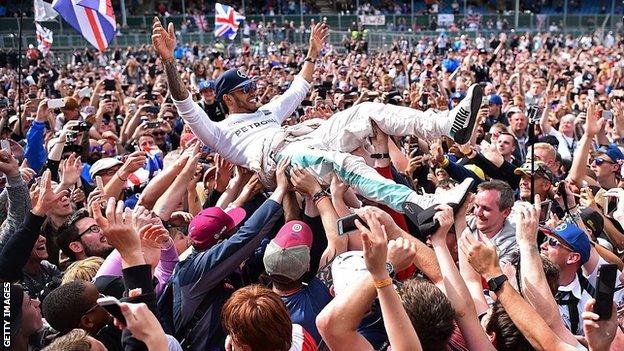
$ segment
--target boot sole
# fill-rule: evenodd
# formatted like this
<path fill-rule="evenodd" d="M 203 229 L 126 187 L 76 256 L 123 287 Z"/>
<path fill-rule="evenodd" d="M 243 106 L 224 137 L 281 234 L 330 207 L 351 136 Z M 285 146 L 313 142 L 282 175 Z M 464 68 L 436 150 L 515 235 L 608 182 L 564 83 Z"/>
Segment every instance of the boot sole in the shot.
<path fill-rule="evenodd" d="M 478 84 L 474 87 L 471 102 L 471 108 L 468 127 L 458 131 L 454 136 L 453 140 L 459 144 L 464 144 L 469 142 L 476 127 L 476 122 L 478 117 L 478 113 L 480 108 L 483 101 L 483 88 Z"/>

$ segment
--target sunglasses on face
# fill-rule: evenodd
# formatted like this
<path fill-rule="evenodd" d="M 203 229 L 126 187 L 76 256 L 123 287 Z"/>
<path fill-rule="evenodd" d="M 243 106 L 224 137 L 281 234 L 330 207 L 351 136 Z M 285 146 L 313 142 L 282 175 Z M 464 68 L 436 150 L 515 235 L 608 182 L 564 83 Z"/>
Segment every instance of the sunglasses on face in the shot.
<path fill-rule="evenodd" d="M 257 85 L 256 82 L 252 81 L 235 90 L 240 90 L 243 94 L 247 94 L 257 89 Z"/>
<path fill-rule="evenodd" d="M 166 133 L 162 131 L 158 131 L 151 133 L 155 136 L 164 136 Z"/>
<path fill-rule="evenodd" d="M 598 166 L 600 166 L 604 163 L 614 164 L 615 163 L 610 161 L 603 159 L 605 158 L 598 157 L 594 159 L 594 163 Z"/>
<path fill-rule="evenodd" d="M 94 305 L 85 312 L 84 311 L 83 316 L 88 314 L 92 312 L 99 307 L 99 304 L 96 302 Z M 107 296 L 100 293 L 98 297 L 98 299 L 100 298 L 104 298 Z"/>
<path fill-rule="evenodd" d="M 556 248 L 557 247 L 561 247 L 571 251 L 573 251 L 568 247 L 564 245 L 555 238 L 553 237 L 547 237 L 546 241 L 550 247 Z"/>

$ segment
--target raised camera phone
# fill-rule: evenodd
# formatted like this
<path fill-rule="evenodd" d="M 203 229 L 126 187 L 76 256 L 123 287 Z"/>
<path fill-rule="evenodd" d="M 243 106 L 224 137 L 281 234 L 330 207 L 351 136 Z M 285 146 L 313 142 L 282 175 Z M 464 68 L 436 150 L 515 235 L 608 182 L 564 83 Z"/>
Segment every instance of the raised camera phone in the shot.
<path fill-rule="evenodd" d="M 160 126 L 160 122 L 158 121 L 149 121 L 145 124 L 147 124 L 147 128 L 153 129 L 155 128 L 159 128 Z"/>
<path fill-rule="evenodd" d="M 60 98 L 62 99 L 52 99 L 48 100 L 47 104 L 49 109 L 52 109 L 61 108 L 65 106 L 65 102 L 64 99 Z"/>
<path fill-rule="evenodd" d="M 602 118 L 608 121 L 614 120 L 613 119 L 614 115 L 612 111 L 604 110 L 602 112 Z"/>
<path fill-rule="evenodd" d="M 542 224 L 546 223 L 549 217 L 550 212 L 551 212 L 552 201 L 550 200 L 546 200 L 540 203 L 540 214 L 539 223 Z"/>
<path fill-rule="evenodd" d="M 596 302 L 592 311 L 599 316 L 599 320 L 607 320 L 611 318 L 613 302 L 613 298 L 615 289 L 615 284 L 617 269 L 617 265 L 613 264 L 605 264 L 598 267 L 597 279 L 597 283 L 594 295 Z"/>
<path fill-rule="evenodd" d="M 337 223 L 338 235 L 344 235 L 348 233 L 357 229 L 355 222 L 356 218 L 361 223 L 368 228 L 365 221 L 364 221 L 356 214 L 351 214 L 346 216 L 338 218 Z"/>
<path fill-rule="evenodd" d="M 106 79 L 104 82 L 105 90 L 108 91 L 114 91 L 116 90 L 115 81 L 116 80 L 110 79 Z"/>
<path fill-rule="evenodd" d="M 126 321 L 124 316 L 122 312 L 121 313 L 120 301 L 116 298 L 112 296 L 108 296 L 97 299 L 97 303 L 115 318 L 121 322 L 122 324 L 126 325 Z"/>
<path fill-rule="evenodd" d="M 7 140 L 6 139 L 2 139 L 1 141 L 0 139 L 0 148 L 4 151 L 10 153 L 11 151 L 10 142 Z"/>

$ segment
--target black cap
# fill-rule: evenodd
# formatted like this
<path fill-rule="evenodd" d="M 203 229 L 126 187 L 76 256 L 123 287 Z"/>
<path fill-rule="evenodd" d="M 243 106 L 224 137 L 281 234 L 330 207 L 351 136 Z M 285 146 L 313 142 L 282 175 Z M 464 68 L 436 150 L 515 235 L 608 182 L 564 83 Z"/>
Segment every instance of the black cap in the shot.
<path fill-rule="evenodd" d="M 603 231 L 604 227 L 604 220 L 600 213 L 590 208 L 585 208 L 581 210 L 581 217 L 585 225 L 590 229 L 591 229 L 594 236 L 597 237 L 601 235 Z"/>
<path fill-rule="evenodd" d="M 223 95 L 243 86 L 248 83 L 255 80 L 249 77 L 243 72 L 235 68 L 228 70 L 222 74 L 216 79 L 215 83 L 216 101 L 222 101 Z"/>

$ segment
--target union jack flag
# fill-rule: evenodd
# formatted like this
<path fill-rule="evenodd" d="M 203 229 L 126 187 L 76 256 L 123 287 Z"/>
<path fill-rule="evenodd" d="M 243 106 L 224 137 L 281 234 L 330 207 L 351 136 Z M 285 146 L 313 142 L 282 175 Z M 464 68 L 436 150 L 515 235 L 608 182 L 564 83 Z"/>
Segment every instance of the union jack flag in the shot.
<path fill-rule="evenodd" d="M 215 37 L 227 36 L 231 41 L 236 37 L 237 31 L 241 23 L 245 20 L 245 16 L 242 15 L 229 6 L 216 3 L 215 6 L 215 28 L 214 33 Z"/>
<path fill-rule="evenodd" d="M 51 48 L 53 41 L 53 35 L 52 31 L 42 26 L 38 23 L 34 23 L 36 24 L 36 37 L 38 44 L 38 50 L 41 51 L 44 56 L 46 56 Z"/>
<path fill-rule="evenodd" d="M 116 20 L 110 0 L 56 0 L 53 6 L 60 16 L 87 40 L 101 52 L 105 50 L 116 34 Z"/>
<path fill-rule="evenodd" d="M 193 18 L 195 23 L 199 30 L 204 31 L 207 29 L 207 22 L 204 15 L 194 15 Z"/>

